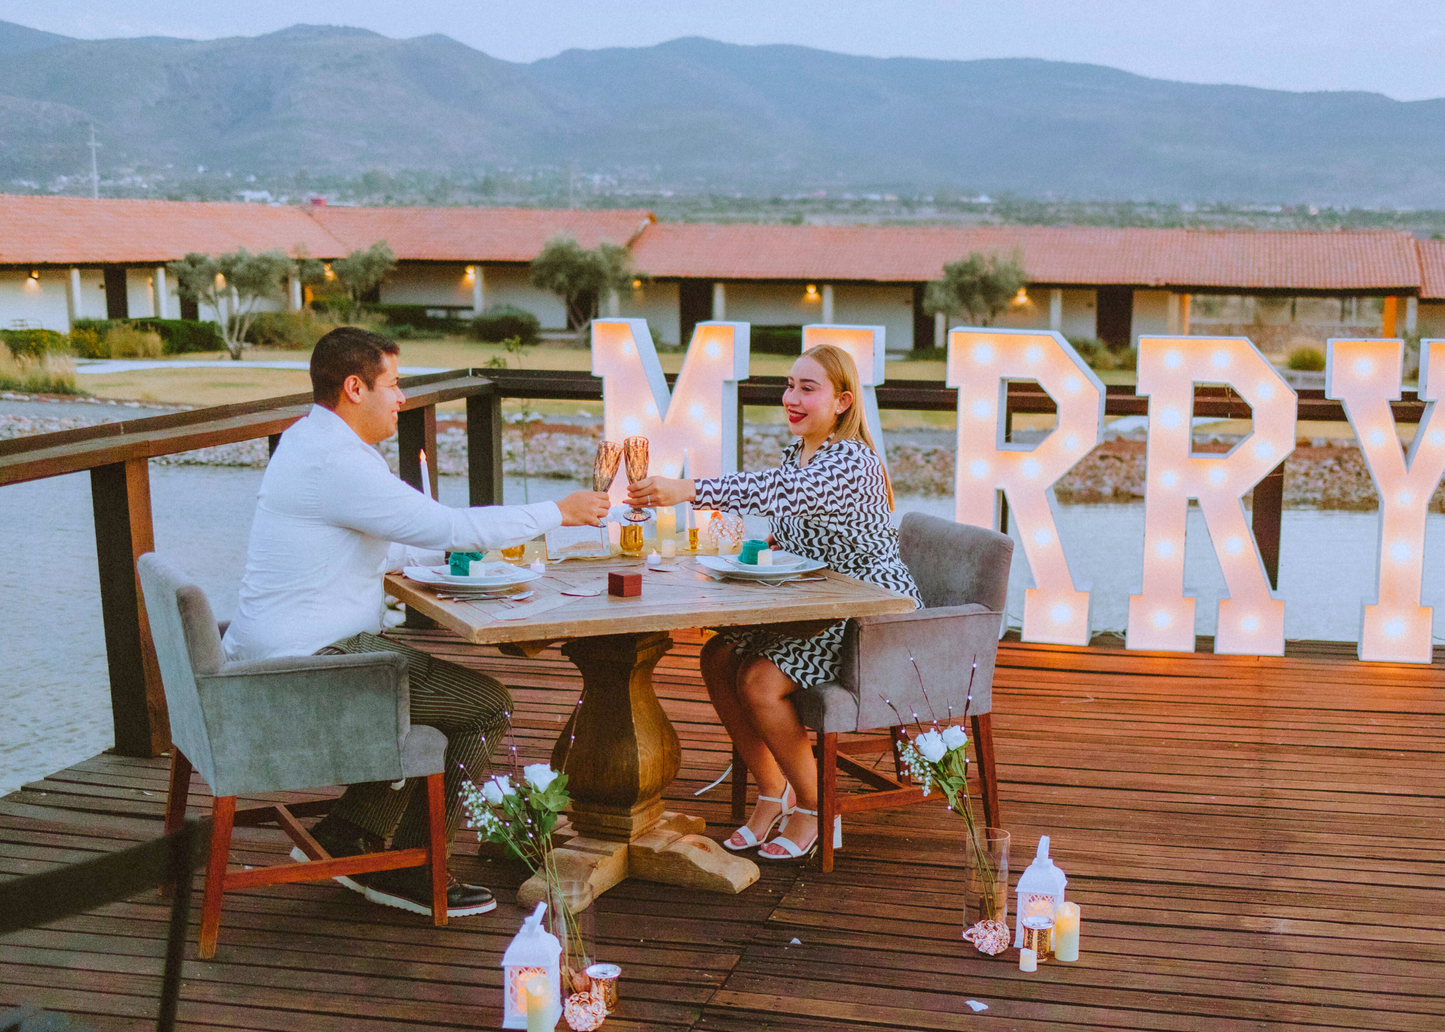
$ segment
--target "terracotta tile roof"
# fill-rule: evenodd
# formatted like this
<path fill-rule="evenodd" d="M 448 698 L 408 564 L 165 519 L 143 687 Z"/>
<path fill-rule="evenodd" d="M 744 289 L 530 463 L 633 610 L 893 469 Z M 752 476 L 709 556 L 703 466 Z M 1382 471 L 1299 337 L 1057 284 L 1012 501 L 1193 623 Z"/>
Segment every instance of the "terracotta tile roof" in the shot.
<path fill-rule="evenodd" d="M 278 249 L 291 253 L 302 244 L 313 257 L 330 258 L 347 253 L 333 236 L 300 208 L 238 203 L 182 202 L 75 198 L 0 194 L 0 264 L 38 264 L 157 263 L 180 258 L 190 251 L 218 254 L 244 247 L 253 252 Z"/>
<path fill-rule="evenodd" d="M 654 217 L 646 210 L 597 210 L 421 207 L 367 208 L 326 207 L 311 209 L 312 217 L 347 245 L 347 251 L 366 248 L 376 241 L 384 239 L 399 259 L 467 261 L 484 260 L 526 262 L 535 257 L 550 238 L 568 235 L 589 250 L 603 240 L 626 246 Z"/>
<path fill-rule="evenodd" d="M 636 266 L 654 276 L 714 279 L 797 279 L 915 282 L 939 278 L 943 264 L 975 251 L 1021 252 L 1031 283 L 1068 284 L 1324 290 L 1413 290 L 1420 285 L 1420 271 L 1412 237 L 1402 232 L 1337 233 L 1064 227 L 866 227 L 658 224 L 646 228 L 633 249 Z"/>
<path fill-rule="evenodd" d="M 1417 240 L 1416 244 L 1421 272 L 1421 284 L 1420 295 L 1421 299 L 1436 300 L 1445 299 L 1445 240 Z"/>

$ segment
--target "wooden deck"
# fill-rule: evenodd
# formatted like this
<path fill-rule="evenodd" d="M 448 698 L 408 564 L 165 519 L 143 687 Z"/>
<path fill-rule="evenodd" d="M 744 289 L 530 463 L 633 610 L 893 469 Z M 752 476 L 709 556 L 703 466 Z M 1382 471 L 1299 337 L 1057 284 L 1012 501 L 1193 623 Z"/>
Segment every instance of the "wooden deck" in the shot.
<path fill-rule="evenodd" d="M 933 805 L 851 818 L 834 873 L 773 865 L 741 896 L 692 895 L 667 887 L 629 881 L 597 903 L 599 955 L 624 967 L 622 1006 L 603 1028 L 716 1030 L 889 1028 L 1058 1030 L 1445 1029 L 1445 805 L 1445 667 L 1360 665 L 1345 646 L 1295 646 L 1285 659 L 1139 655 L 1101 646 L 1090 650 L 1005 644 L 994 712 L 1005 822 L 1014 835 L 1014 878 L 1047 832 L 1083 914 L 1082 960 L 1021 974 L 1011 957 L 986 958 L 959 940 L 961 843 L 955 818 Z M 521 872 L 461 844 L 458 873 L 498 889 L 499 912 L 434 929 L 422 919 L 376 907 L 332 884 L 283 886 L 228 896 L 216 962 L 188 961 L 180 1014 L 184 1027 L 282 1031 L 495 1028 L 500 1020 L 500 954 L 521 919 L 511 900 Z M 0 1006 L 26 1000 L 67 1011 L 100 1030 L 152 1028 L 166 910 L 154 895 L 0 939 Z M 51 868 L 159 834 L 166 763 L 101 755 L 0 800 L 0 878 Z M 697 638 L 685 636 L 658 669 L 659 693 L 682 738 L 684 769 L 671 792 L 719 833 L 727 829 L 727 786 L 690 798 L 727 765 L 727 747 L 696 678 Z M 411 635 L 438 653 L 481 660 L 517 688 L 516 746 L 524 761 L 543 758 L 580 684 L 555 650 L 530 661 L 501 659 L 437 632 Z M 246 829 L 234 859 L 267 862 L 282 851 L 280 836 Z M 192 806 L 208 800 L 197 779 Z"/>

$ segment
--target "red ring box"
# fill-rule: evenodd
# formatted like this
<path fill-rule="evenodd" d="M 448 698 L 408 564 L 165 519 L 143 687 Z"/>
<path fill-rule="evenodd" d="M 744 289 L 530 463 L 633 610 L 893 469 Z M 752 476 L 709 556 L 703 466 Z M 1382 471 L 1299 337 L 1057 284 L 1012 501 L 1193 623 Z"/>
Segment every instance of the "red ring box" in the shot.
<path fill-rule="evenodd" d="M 632 572 L 627 573 L 619 572 L 608 572 L 608 592 L 612 595 L 622 597 L 640 596 L 643 578 L 640 573 Z"/>

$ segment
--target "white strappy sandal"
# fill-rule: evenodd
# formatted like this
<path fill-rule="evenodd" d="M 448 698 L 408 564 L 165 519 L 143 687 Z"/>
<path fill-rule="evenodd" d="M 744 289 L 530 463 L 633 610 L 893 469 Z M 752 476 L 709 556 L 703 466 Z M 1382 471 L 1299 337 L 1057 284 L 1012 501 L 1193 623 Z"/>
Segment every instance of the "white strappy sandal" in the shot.
<path fill-rule="evenodd" d="M 781 811 L 764 830 L 761 837 L 755 836 L 749 827 L 745 825 L 736 829 L 733 835 L 740 837 L 744 840 L 745 845 L 733 845 L 731 841 L 732 835 L 721 843 L 728 851 L 739 852 L 758 847 L 782 820 L 794 811 L 795 806 L 789 806 L 787 800 L 790 794 L 796 801 L 796 794 L 792 789 L 790 784 L 785 783 L 785 787 L 781 797 L 772 797 L 761 794 L 757 796 L 758 802 L 769 801 L 778 803 Z"/>
<path fill-rule="evenodd" d="M 803 847 L 781 834 L 764 844 L 776 846 L 783 850 L 785 855 L 775 855 L 759 851 L 758 860 L 769 862 L 783 862 L 811 857 L 818 849 L 820 833 L 816 832 L 809 845 Z M 832 830 L 834 850 L 842 848 L 842 829 L 841 814 L 835 816 Z M 817 811 L 794 805 L 792 812 L 817 817 Z"/>

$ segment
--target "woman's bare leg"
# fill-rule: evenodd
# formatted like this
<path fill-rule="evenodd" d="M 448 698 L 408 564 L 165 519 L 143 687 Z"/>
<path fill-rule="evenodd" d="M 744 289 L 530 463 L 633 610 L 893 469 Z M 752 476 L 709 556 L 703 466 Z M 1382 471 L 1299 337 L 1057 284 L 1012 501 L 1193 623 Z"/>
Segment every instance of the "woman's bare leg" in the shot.
<path fill-rule="evenodd" d="M 817 771 L 808 733 L 788 696 L 798 687 L 769 660 L 757 657 L 740 664 L 736 682 L 742 711 L 797 794 L 799 806 L 812 810 L 817 810 Z M 796 844 L 805 845 L 813 840 L 817 825 L 816 817 L 799 813 L 788 816 L 785 827 L 786 836 Z M 770 855 L 787 855 L 780 850 L 764 847 L 763 852 Z"/>
<path fill-rule="evenodd" d="M 745 712 L 738 694 L 737 684 L 739 661 L 731 645 L 716 637 L 709 640 L 702 649 L 700 663 L 703 676 L 711 700 L 723 725 L 757 782 L 759 795 L 782 797 L 786 782 L 785 775 Z M 745 825 L 760 839 L 782 809 L 778 803 L 763 801 L 755 806 Z M 735 834 L 729 841 L 737 848 L 747 843 Z"/>

